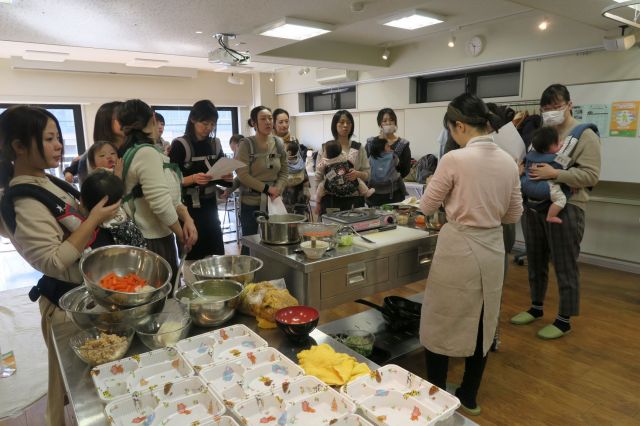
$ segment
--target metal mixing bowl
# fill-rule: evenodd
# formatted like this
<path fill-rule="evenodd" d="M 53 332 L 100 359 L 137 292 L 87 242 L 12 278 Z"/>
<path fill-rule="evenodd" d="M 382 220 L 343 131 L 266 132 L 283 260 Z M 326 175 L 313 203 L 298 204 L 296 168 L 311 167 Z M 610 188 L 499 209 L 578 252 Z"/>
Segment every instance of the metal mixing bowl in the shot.
<path fill-rule="evenodd" d="M 125 307 L 132 307 L 145 304 L 154 299 L 157 294 L 172 286 L 170 282 L 172 271 L 167 261 L 157 254 L 147 249 L 121 245 L 113 245 L 99 248 L 91 251 L 84 255 L 80 261 L 80 269 L 87 288 L 94 297 L 96 302 L 108 308 L 114 305 Z M 135 293 L 117 291 L 106 289 L 100 286 L 100 279 L 112 272 L 122 277 L 129 273 L 134 273 L 145 281 L 153 290 Z"/>
<path fill-rule="evenodd" d="M 137 325 L 142 325 L 151 320 L 150 314 L 162 311 L 166 298 L 170 291 L 170 286 L 165 286 L 149 303 L 135 307 L 129 308 L 122 308 L 118 306 L 113 306 L 109 309 L 96 303 L 96 302 L 85 286 L 80 286 L 63 295 L 59 301 L 60 308 L 66 311 L 67 315 L 79 328 L 84 329 L 95 327 L 99 329 L 108 330 L 113 324 L 124 323 L 133 327 Z"/>
<path fill-rule="evenodd" d="M 189 311 L 192 320 L 196 325 L 204 327 L 210 327 L 219 325 L 229 320 L 233 316 L 240 301 L 239 297 L 243 289 L 243 285 L 237 281 L 222 279 L 210 279 L 196 282 L 190 285 L 206 297 L 200 297 L 193 292 L 190 287 L 183 287 L 178 290 L 175 295 L 175 299 L 186 306 Z"/>
<path fill-rule="evenodd" d="M 218 279 L 224 279 L 236 281 L 245 284 L 253 282 L 255 272 L 261 269 L 263 265 L 262 260 L 251 256 L 237 255 L 225 255 L 221 256 L 211 256 L 194 262 L 188 267 L 197 280 Z"/>

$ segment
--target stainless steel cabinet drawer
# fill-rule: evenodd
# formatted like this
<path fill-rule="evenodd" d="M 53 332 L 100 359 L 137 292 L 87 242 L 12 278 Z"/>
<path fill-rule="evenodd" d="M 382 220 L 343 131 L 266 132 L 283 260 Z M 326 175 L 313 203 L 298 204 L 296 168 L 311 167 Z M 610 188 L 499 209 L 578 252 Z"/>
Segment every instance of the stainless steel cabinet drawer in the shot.
<path fill-rule="evenodd" d="M 351 291 L 358 288 L 364 287 L 389 280 L 389 258 L 386 257 L 369 261 L 356 262 L 352 263 L 345 267 L 321 273 L 321 298 L 324 299 Z"/>

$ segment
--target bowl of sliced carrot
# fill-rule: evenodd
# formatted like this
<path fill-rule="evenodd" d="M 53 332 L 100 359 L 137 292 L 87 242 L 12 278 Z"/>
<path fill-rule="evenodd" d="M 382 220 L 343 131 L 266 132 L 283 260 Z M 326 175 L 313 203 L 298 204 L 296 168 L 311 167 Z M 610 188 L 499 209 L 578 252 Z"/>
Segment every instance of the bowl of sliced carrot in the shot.
<path fill-rule="evenodd" d="M 97 303 L 111 310 L 115 310 L 125 307 L 131 307 L 143 305 L 149 302 L 166 287 L 171 285 L 171 269 L 167 261 L 155 253 L 143 248 L 119 245 L 100 247 L 87 253 L 80 260 L 80 269 L 87 289 Z"/>

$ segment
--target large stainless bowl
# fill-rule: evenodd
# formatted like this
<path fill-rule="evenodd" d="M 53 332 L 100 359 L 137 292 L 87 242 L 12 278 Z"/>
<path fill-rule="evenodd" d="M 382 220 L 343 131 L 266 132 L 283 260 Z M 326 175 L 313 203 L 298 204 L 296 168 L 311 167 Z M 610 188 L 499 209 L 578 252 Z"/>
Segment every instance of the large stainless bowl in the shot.
<path fill-rule="evenodd" d="M 191 273 L 195 276 L 196 280 L 217 279 L 226 279 L 236 281 L 245 284 L 253 282 L 255 272 L 261 269 L 263 265 L 262 260 L 251 256 L 237 255 L 225 255 L 221 256 L 212 256 L 193 262 L 189 268 Z"/>
<path fill-rule="evenodd" d="M 192 320 L 196 325 L 204 327 L 210 327 L 220 325 L 229 320 L 234 314 L 240 300 L 239 298 L 243 288 L 242 284 L 236 281 L 235 280 L 203 280 L 190 284 L 205 297 L 197 296 L 189 287 L 182 287 L 176 292 L 175 299 L 186 306 L 189 311 Z"/>
<path fill-rule="evenodd" d="M 80 261 L 80 269 L 85 283 L 89 291 L 94 297 L 96 302 L 108 308 L 113 305 L 125 307 L 132 307 L 146 304 L 166 288 L 170 288 L 171 269 L 167 261 L 157 254 L 147 249 L 121 245 L 113 245 L 99 248 L 91 251 L 84 255 Z M 106 289 L 100 286 L 99 279 L 112 272 L 122 277 L 129 273 L 134 273 L 146 281 L 147 285 L 152 286 L 154 290 L 136 293 L 123 292 Z"/>
<path fill-rule="evenodd" d="M 170 291 L 170 286 L 165 286 L 148 304 L 130 308 L 121 308 L 117 306 L 112 306 L 110 310 L 98 304 L 88 290 L 86 286 L 80 286 L 63 295 L 59 301 L 59 306 L 66 312 L 68 317 L 81 329 L 86 329 L 94 327 L 105 330 L 109 329 L 113 324 L 124 323 L 130 326 L 142 325 L 151 320 L 150 315 L 162 311 L 166 298 Z"/>

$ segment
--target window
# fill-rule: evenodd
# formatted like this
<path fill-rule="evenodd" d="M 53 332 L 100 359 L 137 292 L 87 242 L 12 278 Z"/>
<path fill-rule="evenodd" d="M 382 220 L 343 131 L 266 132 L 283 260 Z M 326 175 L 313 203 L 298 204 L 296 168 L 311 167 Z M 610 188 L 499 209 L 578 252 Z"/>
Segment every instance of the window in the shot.
<path fill-rule="evenodd" d="M 463 93 L 472 93 L 482 98 L 493 98 L 519 95 L 521 66 L 512 64 L 504 66 L 470 70 L 463 73 L 454 73 L 441 75 L 420 77 L 416 77 L 416 103 L 449 101 Z"/>
<path fill-rule="evenodd" d="M 352 109 L 356 107 L 356 86 L 349 86 L 329 89 L 315 92 L 304 93 L 305 112 L 324 111 L 346 109 Z"/>
<path fill-rule="evenodd" d="M 164 117 L 165 121 L 165 126 L 162 138 L 170 142 L 176 138 L 184 135 L 187 122 L 191 107 L 163 106 L 156 106 L 152 108 Z M 230 154 L 229 139 L 233 134 L 237 134 L 239 130 L 238 115 L 238 108 L 234 107 L 217 107 L 219 116 L 215 135 L 220 139 L 223 149 L 226 154 Z"/>
<path fill-rule="evenodd" d="M 64 145 L 64 154 L 61 166 L 57 169 L 49 171 L 55 175 L 62 178 L 62 170 L 68 166 L 75 157 L 85 152 L 85 147 L 84 132 L 80 105 L 32 105 L 44 108 L 53 114 L 58 120 L 61 128 Z M 12 106 L 18 104 L 0 104 L 0 113 Z"/>

